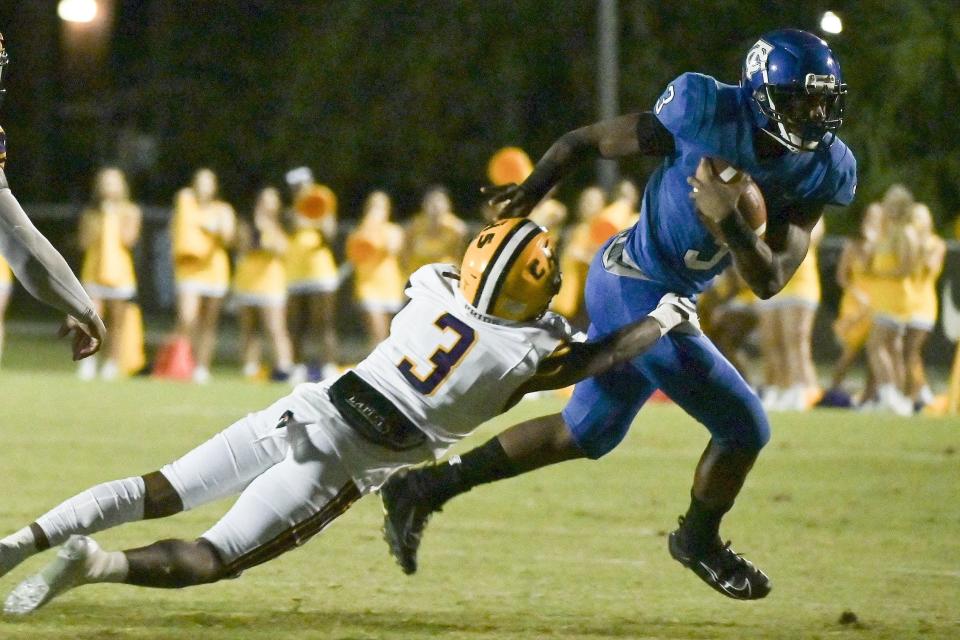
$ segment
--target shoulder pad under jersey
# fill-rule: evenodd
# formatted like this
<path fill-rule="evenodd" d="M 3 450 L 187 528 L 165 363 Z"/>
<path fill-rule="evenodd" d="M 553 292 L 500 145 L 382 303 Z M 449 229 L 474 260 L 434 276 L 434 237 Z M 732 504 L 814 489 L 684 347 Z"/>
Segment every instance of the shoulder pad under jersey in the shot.
<path fill-rule="evenodd" d="M 712 77 L 697 73 L 688 72 L 681 75 L 670 83 L 655 104 L 654 113 L 667 130 L 677 137 L 688 140 L 696 139 L 715 122 L 718 89 L 716 80 Z"/>

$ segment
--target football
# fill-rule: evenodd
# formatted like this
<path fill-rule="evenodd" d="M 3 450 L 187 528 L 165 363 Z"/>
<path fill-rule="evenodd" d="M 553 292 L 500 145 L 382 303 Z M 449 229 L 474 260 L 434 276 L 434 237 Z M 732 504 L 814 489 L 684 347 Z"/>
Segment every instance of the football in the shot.
<path fill-rule="evenodd" d="M 751 183 L 742 193 L 738 202 L 738 209 L 752 229 L 760 236 L 764 236 L 767 220 L 767 212 L 763 195 L 760 189 L 756 183 Z M 746 174 L 720 158 L 707 158 L 715 174 L 725 183 L 734 183 L 743 179 Z M 715 237 L 720 239 L 721 235 L 717 226 L 705 217 L 701 217 L 704 223 Z"/>

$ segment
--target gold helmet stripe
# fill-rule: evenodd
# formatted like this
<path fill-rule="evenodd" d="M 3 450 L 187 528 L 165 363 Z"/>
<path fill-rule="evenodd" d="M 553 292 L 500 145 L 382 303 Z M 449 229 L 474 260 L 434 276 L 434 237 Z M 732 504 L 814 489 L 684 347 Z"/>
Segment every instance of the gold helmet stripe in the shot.
<path fill-rule="evenodd" d="M 478 308 L 482 292 L 491 270 L 490 266 L 494 265 L 505 248 L 510 239 L 522 228 L 523 224 L 518 224 L 509 229 L 503 238 L 495 248 L 490 260 L 486 263 L 487 267 L 483 271 L 475 292 L 470 301 L 471 305 Z M 507 220 L 491 223 L 484 231 L 492 230 L 499 226 L 507 223 Z M 483 235 L 483 230 L 478 237 Z"/>
<path fill-rule="evenodd" d="M 526 220 L 521 224 L 517 225 L 504 240 L 492 260 L 489 268 L 485 270 L 482 280 L 478 289 L 477 302 L 473 305 L 482 313 L 490 313 L 495 303 L 499 292 L 513 264 L 524 249 L 543 229 L 533 221 Z"/>

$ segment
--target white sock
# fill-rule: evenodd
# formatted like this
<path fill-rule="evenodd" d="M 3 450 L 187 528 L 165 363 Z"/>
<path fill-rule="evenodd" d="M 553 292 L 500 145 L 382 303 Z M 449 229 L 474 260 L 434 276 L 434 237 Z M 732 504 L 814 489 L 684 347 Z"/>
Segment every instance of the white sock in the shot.
<path fill-rule="evenodd" d="M 86 563 L 86 580 L 91 583 L 119 583 L 125 580 L 129 572 L 129 565 L 126 555 L 120 551 L 109 552 L 98 548 L 88 556 Z"/>
<path fill-rule="evenodd" d="M 145 486 L 142 477 L 137 476 L 105 483 L 93 487 L 69 499 L 37 519 L 36 522 L 47 536 L 51 547 L 62 545 L 72 534 L 90 534 L 126 523 L 143 519 Z"/>
<path fill-rule="evenodd" d="M 29 526 L 24 528 L 0 540 L 0 576 L 10 571 L 26 559 L 36 553 L 35 541 L 33 533 Z"/>

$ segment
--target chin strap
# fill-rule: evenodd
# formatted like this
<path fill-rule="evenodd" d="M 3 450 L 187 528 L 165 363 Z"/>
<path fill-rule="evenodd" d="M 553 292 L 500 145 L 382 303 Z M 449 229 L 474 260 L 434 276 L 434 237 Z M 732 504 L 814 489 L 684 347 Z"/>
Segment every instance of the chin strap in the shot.
<path fill-rule="evenodd" d="M 784 126 L 780 123 L 775 123 L 783 135 L 778 135 L 765 127 L 761 127 L 761 131 L 793 153 L 798 153 L 802 151 L 800 147 L 788 142 L 783 136 L 789 136 Z"/>

